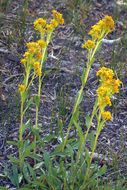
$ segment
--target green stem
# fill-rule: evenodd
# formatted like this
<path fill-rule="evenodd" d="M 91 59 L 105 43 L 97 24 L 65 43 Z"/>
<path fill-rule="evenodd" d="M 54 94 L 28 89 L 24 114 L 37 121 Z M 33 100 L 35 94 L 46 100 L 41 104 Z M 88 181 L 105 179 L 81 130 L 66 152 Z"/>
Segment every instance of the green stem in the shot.
<path fill-rule="evenodd" d="M 85 142 L 89 132 L 93 118 L 94 117 L 97 106 L 97 104 L 95 104 L 93 110 L 92 115 L 90 119 L 89 126 L 88 124 L 87 130 L 82 142 L 78 155 L 76 161 L 73 174 L 74 176 L 77 166 L 78 162 L 80 158 L 81 152 L 83 148 Z"/>
<path fill-rule="evenodd" d="M 48 37 L 47 35 L 47 41 L 46 39 L 47 45 L 42 51 L 42 59 L 40 65 L 40 69 L 42 70 L 43 63 L 44 61 L 47 48 L 48 44 L 49 44 L 52 33 L 53 32 L 49 33 Z M 40 100 L 41 86 L 41 81 L 42 83 L 41 76 L 39 76 L 39 81 L 38 94 L 39 102 Z M 39 104 L 38 107 L 36 104 L 36 116 L 35 125 L 35 129 L 37 129 L 38 121 L 38 108 Z M 36 145 L 36 136 L 35 134 L 34 140 L 35 144 Z M 36 151 L 36 147 L 37 146 L 35 146 L 34 153 L 35 155 Z"/>
<path fill-rule="evenodd" d="M 89 173 L 90 167 L 93 157 L 94 152 L 96 148 L 98 137 L 100 133 L 97 133 L 95 138 L 93 150 L 92 148 L 92 154 L 91 154 L 89 167 L 87 169 L 85 177 L 83 184 L 84 185 L 82 185 L 80 190 L 84 190 L 85 188 L 85 184 Z M 98 129 L 100 125 L 101 116 L 101 112 L 99 112 L 99 115 L 97 129 Z"/>
<path fill-rule="evenodd" d="M 22 146 L 21 148 L 22 144 L 22 133 L 23 119 L 23 101 L 21 101 L 21 119 L 20 124 L 19 137 L 20 145 L 19 150 L 19 154 L 20 168 L 21 173 L 22 171 L 22 167 L 21 158 Z"/>
<path fill-rule="evenodd" d="M 84 81 L 84 85 L 82 85 L 80 90 L 79 93 L 76 103 L 75 103 L 72 115 L 68 128 L 66 136 L 64 142 L 62 149 L 63 152 L 64 150 L 64 146 L 65 148 L 66 143 L 70 130 L 73 123 L 73 121 L 74 115 L 76 111 L 79 104 L 80 99 L 83 92 L 83 90 L 85 86 L 85 84 L 87 80 L 90 68 L 91 67 L 88 67 L 85 75 Z"/>

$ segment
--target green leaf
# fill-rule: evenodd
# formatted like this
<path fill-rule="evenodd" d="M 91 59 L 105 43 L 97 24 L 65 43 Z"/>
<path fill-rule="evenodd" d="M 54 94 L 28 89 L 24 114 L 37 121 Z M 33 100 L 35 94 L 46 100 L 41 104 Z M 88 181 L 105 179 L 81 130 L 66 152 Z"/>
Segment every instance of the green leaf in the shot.
<path fill-rule="evenodd" d="M 53 139 L 57 139 L 57 136 L 55 135 L 49 135 L 45 137 L 43 141 L 44 142 L 48 142 L 52 140 Z"/>
<path fill-rule="evenodd" d="M 106 171 L 107 170 L 107 166 L 105 165 L 98 170 L 100 171 L 96 171 L 96 172 L 91 178 L 89 183 L 93 180 L 94 180 L 99 177 L 103 175 Z"/>
<path fill-rule="evenodd" d="M 38 95 L 34 96 L 34 101 L 37 107 L 39 107 L 39 105 L 40 99 Z"/>
<path fill-rule="evenodd" d="M 31 187 L 29 188 L 19 188 L 19 190 L 32 190 Z"/>
<path fill-rule="evenodd" d="M 17 166 L 13 164 L 12 168 L 13 172 L 13 177 L 15 185 L 15 186 L 19 187 L 19 183 L 18 172 Z"/>
<path fill-rule="evenodd" d="M 19 147 L 19 142 L 9 141 L 6 142 L 15 146 Z"/>
<path fill-rule="evenodd" d="M 31 120 L 29 119 L 26 123 L 22 125 L 22 136 L 25 130 L 26 130 L 29 125 Z"/>
<path fill-rule="evenodd" d="M 6 175 L 0 174 L 0 177 L 6 177 Z"/>
<path fill-rule="evenodd" d="M 47 70 L 43 73 L 45 74 L 43 75 L 41 80 L 43 80 L 45 76 L 49 74 L 52 70 L 50 69 L 51 70 Z"/>
<path fill-rule="evenodd" d="M 68 152 L 54 152 L 50 154 L 51 159 L 53 157 L 59 156 L 64 158 L 64 157 L 68 155 Z"/>
<path fill-rule="evenodd" d="M 56 148 L 54 152 L 60 152 L 58 151 L 62 150 L 63 146 L 63 143 L 62 143 L 60 144 L 56 147 Z"/>
<path fill-rule="evenodd" d="M 83 72 L 81 77 L 82 85 L 83 87 L 85 85 L 84 81 L 85 75 L 85 68 L 83 66 Z"/>
<path fill-rule="evenodd" d="M 74 119 L 76 123 L 77 122 L 79 117 L 79 109 L 78 107 L 73 116 L 73 121 Z"/>
<path fill-rule="evenodd" d="M 46 47 L 45 54 L 43 59 L 43 63 L 46 61 L 47 57 L 47 49 Z"/>
<path fill-rule="evenodd" d="M 31 150 L 34 150 L 36 146 L 36 143 L 34 142 L 32 143 L 28 146 L 27 146 L 22 154 L 22 161 L 25 157 L 29 156 Z"/>
<path fill-rule="evenodd" d="M 30 178 L 28 169 L 27 164 L 24 163 L 23 166 L 23 175 L 27 182 L 30 182 Z"/>
<path fill-rule="evenodd" d="M 9 162 L 10 162 L 14 163 L 19 164 L 19 159 L 13 157 L 8 155 L 7 158 L 8 156 Z"/>
<path fill-rule="evenodd" d="M 85 156 L 88 166 L 89 168 L 90 166 L 90 157 L 89 152 L 85 146 Z"/>
<path fill-rule="evenodd" d="M 63 128 L 63 124 L 61 120 L 59 118 L 58 121 L 58 125 L 62 130 Z"/>
<path fill-rule="evenodd" d="M 48 153 L 45 152 L 44 155 L 45 167 L 46 165 L 47 170 L 49 170 L 49 166 L 51 165 L 51 161 Z"/>
<path fill-rule="evenodd" d="M 95 141 L 95 133 L 93 131 L 91 134 L 91 149 L 93 150 L 94 145 Z"/>
<path fill-rule="evenodd" d="M 23 113 L 24 114 L 29 107 L 33 102 L 33 98 L 31 98 L 27 103 L 26 107 Z"/>
<path fill-rule="evenodd" d="M 80 95 L 80 90 L 79 90 L 76 95 L 75 102 L 76 104 L 77 100 L 78 100 L 78 106 L 81 102 L 83 97 L 83 93 Z M 80 98 L 78 97 L 80 96 Z M 79 98 L 79 101 L 78 99 Z"/>
<path fill-rule="evenodd" d="M 42 189 L 44 190 L 49 190 L 49 188 L 45 186 L 42 182 L 36 181 L 32 181 L 31 184 L 33 184 L 37 186 L 38 187 L 44 188 Z"/>
<path fill-rule="evenodd" d="M 82 130 L 82 129 L 79 125 L 74 119 L 73 122 L 78 131 L 78 135 L 79 135 L 81 143 L 83 141 L 84 137 Z"/>
<path fill-rule="evenodd" d="M 88 114 L 87 113 L 85 122 L 87 129 L 88 127 L 90 122 L 90 118 L 91 119 L 89 115 L 90 115 L 89 111 Z"/>
<path fill-rule="evenodd" d="M 70 144 L 67 145 L 68 152 L 72 155 L 74 154 L 73 148 L 72 148 Z"/>
<path fill-rule="evenodd" d="M 27 166 L 29 170 L 30 174 L 33 178 L 35 180 L 37 180 L 36 175 L 33 169 L 30 165 L 30 164 L 27 163 Z M 34 167 L 35 169 L 35 166 Z"/>
<path fill-rule="evenodd" d="M 42 161 L 42 156 L 36 154 L 35 156 L 33 153 L 29 153 L 29 157 L 35 159 L 40 162 Z"/>
<path fill-rule="evenodd" d="M 22 94 L 21 98 L 22 102 L 25 102 L 25 100 L 27 96 L 27 91 L 25 90 Z"/>
<path fill-rule="evenodd" d="M 0 190 L 10 190 L 8 188 L 0 186 Z"/>

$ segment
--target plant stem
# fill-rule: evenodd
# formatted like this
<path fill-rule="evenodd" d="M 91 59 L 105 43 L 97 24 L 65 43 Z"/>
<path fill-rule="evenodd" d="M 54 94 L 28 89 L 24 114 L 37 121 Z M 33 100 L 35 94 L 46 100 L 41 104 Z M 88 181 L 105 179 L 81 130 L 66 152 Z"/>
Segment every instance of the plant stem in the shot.
<path fill-rule="evenodd" d="M 96 148 L 98 137 L 100 133 L 101 132 L 97 133 L 95 138 L 94 145 L 92 150 L 92 154 L 91 154 L 89 167 L 87 169 L 85 177 L 83 184 L 83 185 L 82 185 L 80 190 L 84 190 L 85 189 L 84 185 L 85 186 L 85 183 L 87 179 L 89 173 L 90 167 L 93 157 L 94 152 Z M 98 120 L 97 131 L 100 125 L 101 116 L 101 112 L 99 112 L 99 116 Z"/>
<path fill-rule="evenodd" d="M 88 66 L 85 76 L 84 81 L 84 85 L 82 85 L 80 90 L 79 93 L 76 103 L 75 103 L 72 115 L 68 128 L 66 136 L 64 142 L 62 149 L 63 152 L 64 150 L 64 146 L 65 148 L 66 143 L 70 130 L 73 123 L 74 115 L 76 111 L 79 104 L 80 99 L 83 92 L 83 90 L 85 86 L 85 84 L 87 80 L 90 68 L 90 66 Z"/>
<path fill-rule="evenodd" d="M 22 132 L 23 118 L 23 101 L 21 101 L 21 117 L 20 126 L 19 137 L 20 145 L 19 150 L 19 154 L 20 168 L 21 173 L 22 171 L 22 166 L 21 159 L 22 145 Z"/>
<path fill-rule="evenodd" d="M 81 152 L 83 148 L 85 142 L 89 132 L 93 118 L 94 117 L 97 106 L 97 104 L 95 104 L 93 110 L 92 115 L 90 119 L 89 126 L 88 124 L 87 130 L 82 142 L 78 155 L 76 161 L 73 174 L 74 176 L 77 166 L 78 162 L 80 158 Z"/>

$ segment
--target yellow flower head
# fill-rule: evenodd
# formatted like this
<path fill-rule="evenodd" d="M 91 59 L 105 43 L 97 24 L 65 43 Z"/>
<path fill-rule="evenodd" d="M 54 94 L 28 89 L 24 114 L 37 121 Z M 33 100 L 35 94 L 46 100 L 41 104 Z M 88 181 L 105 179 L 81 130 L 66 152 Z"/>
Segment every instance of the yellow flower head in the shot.
<path fill-rule="evenodd" d="M 26 59 L 21 59 L 20 63 L 24 65 L 25 67 L 26 65 Z"/>
<path fill-rule="evenodd" d="M 20 93 L 24 92 L 25 90 L 25 86 L 21 84 L 22 85 L 18 85 L 19 88 L 18 89 Z"/>
<path fill-rule="evenodd" d="M 111 106 L 112 104 L 109 96 L 104 96 L 106 97 L 101 97 L 99 98 L 100 106 L 105 107 L 108 105 Z"/>
<path fill-rule="evenodd" d="M 88 34 L 91 35 L 94 40 L 97 40 L 100 36 L 101 30 L 100 26 L 96 25 L 95 25 L 90 28 L 92 28 Z"/>
<path fill-rule="evenodd" d="M 25 52 L 23 56 L 24 57 L 27 59 L 29 58 L 30 54 L 29 52 Z"/>
<path fill-rule="evenodd" d="M 54 19 L 53 18 L 50 22 L 53 29 L 54 27 L 54 29 L 58 26 L 58 22 Z"/>
<path fill-rule="evenodd" d="M 42 48 L 44 48 L 46 46 L 46 42 L 43 40 L 38 40 L 38 45 Z"/>
<path fill-rule="evenodd" d="M 101 70 L 98 71 L 96 75 L 99 76 L 100 76 L 101 80 L 108 80 L 113 78 L 114 74 L 113 70 L 108 68 L 102 67 Z"/>
<path fill-rule="evenodd" d="M 38 76 L 41 76 L 42 74 L 40 67 L 39 69 L 38 67 L 37 71 L 36 71 Z"/>
<path fill-rule="evenodd" d="M 45 27 L 46 23 L 46 20 L 42 19 L 44 18 L 40 18 L 38 19 L 34 22 L 34 26 L 35 30 L 37 30 L 43 33 L 45 33 L 45 31 L 46 31 L 44 27 Z"/>
<path fill-rule="evenodd" d="M 51 24 L 47 24 L 46 26 L 47 30 L 47 33 L 49 33 L 53 31 L 54 29 L 52 25 Z"/>
<path fill-rule="evenodd" d="M 82 43 L 82 48 L 85 48 L 89 50 L 93 49 L 95 46 L 95 42 L 94 42 L 90 40 L 86 41 L 83 45 Z"/>
<path fill-rule="evenodd" d="M 98 97 L 99 96 L 103 96 L 108 92 L 108 88 L 106 87 L 100 86 L 97 90 Z"/>
<path fill-rule="evenodd" d="M 53 12 L 53 16 L 54 18 L 58 23 L 59 24 L 63 25 L 64 23 L 64 19 L 62 18 L 62 14 L 61 14 L 57 11 L 55 10 L 51 11 Z"/>
<path fill-rule="evenodd" d="M 110 32 L 111 32 L 115 29 L 114 24 L 114 22 L 111 16 L 105 15 L 103 19 L 101 20 L 95 25 L 90 28 L 92 28 L 88 34 L 91 35 L 92 39 L 95 40 L 99 39 L 100 38 L 106 34 L 106 35 Z"/>
<path fill-rule="evenodd" d="M 114 24 L 114 22 L 111 16 L 105 15 L 105 16 L 102 20 L 104 21 L 106 29 L 107 29 L 107 32 L 110 32 L 114 30 L 115 29 Z"/>
<path fill-rule="evenodd" d="M 34 69 L 38 69 L 40 65 L 40 63 L 39 62 L 35 62 L 34 65 Z"/>
<path fill-rule="evenodd" d="M 41 60 L 42 58 L 42 56 L 41 51 L 37 51 L 35 54 L 35 57 L 37 60 Z"/>
<path fill-rule="evenodd" d="M 110 112 L 108 111 L 104 112 L 102 114 L 103 119 L 110 120 L 111 120 L 111 116 L 112 117 Z"/>

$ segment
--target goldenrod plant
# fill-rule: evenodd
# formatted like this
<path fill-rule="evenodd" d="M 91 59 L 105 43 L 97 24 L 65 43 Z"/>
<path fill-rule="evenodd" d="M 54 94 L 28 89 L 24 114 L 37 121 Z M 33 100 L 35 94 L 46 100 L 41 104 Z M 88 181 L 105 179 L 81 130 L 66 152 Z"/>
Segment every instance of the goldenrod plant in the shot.
<path fill-rule="evenodd" d="M 88 51 L 88 57 L 86 65 L 86 72 L 84 68 L 83 71 L 83 73 L 81 77 L 82 85 L 80 90 L 77 94 L 77 96 L 73 111 L 72 115 L 68 128 L 64 143 L 63 147 L 63 151 L 69 134 L 69 132 L 73 123 L 74 117 L 75 117 L 75 113 L 81 101 L 83 93 L 83 90 L 85 86 L 89 73 L 91 66 L 94 61 L 95 57 L 94 58 L 96 51 L 100 48 L 102 39 L 104 39 L 108 34 L 108 33 L 112 32 L 115 28 L 114 26 L 114 22 L 111 16 L 105 15 L 105 17 L 96 24 L 97 25 L 92 26 L 92 28 L 89 33 L 90 36 L 91 34 L 92 40 L 91 40 L 86 41 L 83 45 L 82 43 L 82 48 L 86 48 Z"/>
<path fill-rule="evenodd" d="M 56 146 L 55 150 L 51 153 L 47 153 L 45 147 L 45 142 L 50 142 L 53 138 L 57 139 L 59 134 L 55 135 L 49 135 L 41 139 L 38 132 L 39 127 L 38 124 L 38 114 L 42 81 L 45 75 L 43 72 L 43 64 L 47 57 L 47 48 L 50 41 L 51 41 L 53 32 L 59 24 L 64 24 L 64 20 L 61 13 L 53 9 L 53 18 L 49 23 L 41 17 L 34 22 L 34 29 L 40 32 L 40 39 L 36 42 L 30 42 L 26 45 L 28 49 L 24 54 L 20 64 L 23 64 L 25 69 L 23 83 L 19 85 L 19 90 L 21 98 L 21 119 L 19 133 L 19 142 L 9 142 L 18 147 L 19 151 L 19 159 L 13 158 L 9 156 L 11 162 L 19 164 L 20 168 L 20 175 L 15 167 L 13 167 L 13 177 L 10 178 L 19 189 L 19 184 L 24 176 L 27 183 L 22 190 L 26 188 L 28 190 L 33 189 L 40 190 L 38 189 L 57 190 L 74 190 L 98 189 L 100 181 L 97 178 L 103 175 L 106 170 L 106 165 L 100 168 L 95 164 L 92 163 L 94 153 L 96 149 L 99 135 L 107 120 L 111 120 L 112 118 L 110 111 L 107 111 L 107 106 L 112 106 L 111 99 L 112 95 L 119 92 L 119 88 L 121 84 L 120 80 L 114 78 L 115 74 L 110 68 L 103 67 L 97 72 L 97 76 L 99 79 L 100 85 L 96 91 L 97 96 L 91 116 L 87 115 L 86 120 L 86 127 L 87 127 L 85 135 L 79 124 L 78 120 L 80 104 L 83 97 L 83 93 L 89 74 L 91 66 L 94 61 L 96 53 L 101 46 L 102 40 L 111 32 L 115 29 L 113 20 L 111 16 L 106 15 L 95 25 L 91 29 L 89 33 L 92 39 L 85 42 L 82 47 L 88 49 L 88 57 L 86 65 L 86 70 L 84 67 L 81 79 L 82 85 L 76 96 L 75 101 L 67 131 L 65 138 L 64 137 L 64 132 L 63 127 L 66 123 L 62 123 L 59 119 L 58 123 L 60 127 L 62 140 L 60 144 Z M 34 134 L 34 141 L 31 142 L 23 140 L 23 134 L 29 124 L 29 121 L 24 125 L 24 115 L 28 107 L 32 104 L 33 100 L 34 100 L 36 107 L 35 128 L 31 130 Z M 27 101 L 28 92 L 30 85 L 37 76 L 39 82 L 37 95 Z M 78 133 L 78 137 L 72 138 L 68 138 L 72 125 L 74 125 Z M 97 124 L 96 131 L 94 134 L 90 132 L 91 125 L 94 117 L 96 117 Z M 91 143 L 91 155 L 89 152 L 85 144 L 89 136 Z M 34 167 L 32 168 L 25 158 L 30 157 L 37 161 L 34 162 Z M 41 146 L 43 153 L 39 155 L 37 153 L 37 145 Z M 23 107 L 26 101 L 26 108 Z M 7 169 L 6 173 L 9 178 Z M 37 142 L 37 136 L 39 140 Z"/>

